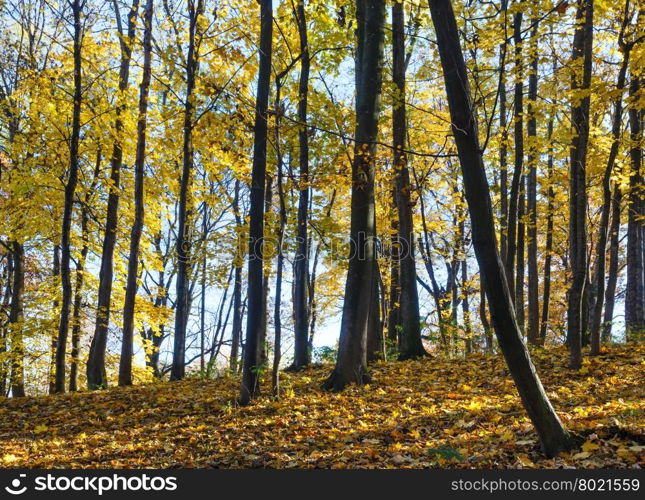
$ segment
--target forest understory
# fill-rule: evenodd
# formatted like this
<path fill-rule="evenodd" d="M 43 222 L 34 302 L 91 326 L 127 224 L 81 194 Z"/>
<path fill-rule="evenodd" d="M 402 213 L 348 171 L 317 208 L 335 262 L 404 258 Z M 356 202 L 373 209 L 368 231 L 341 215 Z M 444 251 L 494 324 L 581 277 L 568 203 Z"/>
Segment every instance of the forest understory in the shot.
<path fill-rule="evenodd" d="M 372 385 L 351 387 L 339 394 L 319 389 L 330 367 L 326 365 L 313 366 L 297 373 L 281 373 L 281 398 L 261 395 L 253 406 L 239 407 L 236 403 L 239 378 L 226 376 L 215 380 L 190 378 L 183 381 L 51 396 L 6 399 L 0 403 L 0 455 L 3 467 L 28 468 L 531 468 L 641 468 L 645 463 L 645 435 L 643 428 L 645 405 L 642 371 L 645 364 L 645 345 L 603 346 L 600 356 L 586 357 L 579 372 L 564 368 L 568 354 L 566 348 L 534 348 L 531 353 L 547 392 L 566 428 L 584 438 L 581 447 L 551 460 L 544 457 L 536 435 L 524 411 L 501 355 L 474 354 L 463 360 L 436 356 L 414 361 L 376 363 L 371 367 Z"/>

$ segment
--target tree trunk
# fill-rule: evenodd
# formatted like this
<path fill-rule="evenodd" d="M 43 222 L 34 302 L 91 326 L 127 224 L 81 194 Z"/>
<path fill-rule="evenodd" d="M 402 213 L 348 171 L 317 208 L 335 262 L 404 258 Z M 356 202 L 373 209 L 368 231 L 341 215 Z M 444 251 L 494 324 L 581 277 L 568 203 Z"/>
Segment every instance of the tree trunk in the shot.
<path fill-rule="evenodd" d="M 78 179 L 79 161 L 79 149 L 82 89 L 81 72 L 82 61 L 81 56 L 82 34 L 81 14 L 82 4 L 81 0 L 74 0 L 72 6 L 74 21 L 74 37 L 73 48 L 74 70 L 74 88 L 72 122 L 72 127 L 70 141 L 70 163 L 69 174 L 65 188 L 63 215 L 61 235 L 61 276 L 62 292 L 60 318 L 56 354 L 56 392 L 65 392 L 65 368 L 67 339 L 70 320 L 70 311 L 72 300 L 72 291 L 70 264 L 71 258 L 71 227 L 73 215 L 73 206 Z"/>
<path fill-rule="evenodd" d="M 522 338 L 515 316 L 510 292 L 502 262 L 498 253 L 490 195 L 482 156 L 479 144 L 476 118 L 473 114 L 466 67 L 459 41 L 459 33 L 450 0 L 433 0 L 429 2 L 442 65 L 454 136 L 461 165 L 466 197 L 470 213 L 474 248 L 485 282 L 491 286 L 486 287 L 493 323 L 498 341 L 525 407 L 539 435 L 543 450 L 549 456 L 555 456 L 573 446 L 572 439 L 560 422 L 545 393 Z"/>
<path fill-rule="evenodd" d="M 620 187 L 617 182 L 614 187 L 611 204 L 611 225 L 609 231 L 609 263 L 606 292 L 605 293 L 605 308 L 603 320 L 603 327 L 601 337 L 602 342 L 610 342 L 612 338 L 611 334 L 613 322 L 613 316 L 615 301 L 615 293 L 619 269 L 619 246 L 620 228 L 621 206 L 622 195 Z"/>
<path fill-rule="evenodd" d="M 300 42 L 300 67 L 298 105 L 298 114 L 299 128 L 298 132 L 299 150 L 299 167 L 300 171 L 298 211 L 297 218 L 297 247 L 295 257 L 294 294 L 294 338 L 295 342 L 293 368 L 297 370 L 302 368 L 311 362 L 311 353 L 308 340 L 309 321 L 308 292 L 309 241 L 308 236 L 309 176 L 309 150 L 307 121 L 308 91 L 310 67 L 310 59 L 307 32 L 305 5 L 304 0 L 297 2 L 295 15 L 297 23 Z"/>
<path fill-rule="evenodd" d="M 260 0 L 261 12 L 260 52 L 255 109 L 253 159 L 251 187 L 248 268 L 248 298 L 247 325 L 243 367 L 243 376 L 239 403 L 244 405 L 259 394 L 260 343 L 264 319 L 266 312 L 263 308 L 263 258 L 262 245 L 264 229 L 264 197 L 266 165 L 267 135 L 267 112 L 270 89 L 272 45 L 272 0 Z"/>
<path fill-rule="evenodd" d="M 120 39 L 121 54 L 117 101 L 115 111 L 114 134 L 106 221 L 99 276 L 98 298 L 95 330 L 87 363 L 87 380 L 89 389 L 97 389 L 106 388 L 108 384 L 106 375 L 105 358 L 110 317 L 111 297 L 113 278 L 114 255 L 118 226 L 118 210 L 120 195 L 120 179 L 123 156 L 122 144 L 124 129 L 122 115 L 127 104 L 124 95 L 128 89 L 130 64 L 133 44 L 135 39 L 135 30 L 139 0 L 133 0 L 128 16 L 127 34 L 123 33 L 118 5 L 115 0 L 114 7 Z"/>
<path fill-rule="evenodd" d="M 146 136 L 148 97 L 151 78 L 153 0 L 147 0 L 144 16 L 144 31 L 143 48 L 144 54 L 143 71 L 139 95 L 139 105 L 137 127 L 137 139 L 135 163 L 135 180 L 134 195 L 135 207 L 134 222 L 131 229 L 127 279 L 123 313 L 123 335 L 121 355 L 119 369 L 119 385 L 124 386 L 132 384 L 132 366 L 134 331 L 135 302 L 138 286 L 137 280 L 138 276 L 139 250 L 145 215 L 144 192 L 146 145 Z"/>
<path fill-rule="evenodd" d="M 233 301 L 233 321 L 231 339 L 231 349 L 229 361 L 229 368 L 232 373 L 237 373 L 238 369 L 239 346 L 240 344 L 242 324 L 242 269 L 243 259 L 242 236 L 242 218 L 240 212 L 239 198 L 240 192 L 240 182 L 237 178 L 235 182 L 233 207 L 233 211 L 235 216 L 237 232 L 236 250 L 234 278 Z"/>
<path fill-rule="evenodd" d="M 517 241 L 516 248 L 516 264 L 515 287 L 515 308 L 518 322 L 521 331 L 524 336 L 525 332 L 524 296 L 525 270 L 525 228 L 526 198 L 525 194 L 526 176 L 522 175 L 520 182 L 520 193 L 518 201 Z"/>
<path fill-rule="evenodd" d="M 553 165 L 554 159 L 552 141 L 554 118 L 550 117 L 547 129 L 547 141 L 549 145 L 549 151 L 547 163 L 547 180 L 548 184 L 547 197 L 547 220 L 545 250 L 544 275 L 542 314 L 539 337 L 539 344 L 544 345 L 546 338 L 549 322 L 549 313 L 551 282 L 551 269 L 553 242 L 553 232 L 554 224 L 553 219 L 554 213 L 554 199 L 555 195 L 553 187 Z"/>
<path fill-rule="evenodd" d="M 191 234 L 190 225 L 192 198 L 192 173 L 194 161 L 194 150 L 192 134 L 194 124 L 195 106 L 194 90 L 199 56 L 197 48 L 197 38 L 200 32 L 199 17 L 204 13 L 204 0 L 198 0 L 197 5 L 189 1 L 189 40 L 186 61 L 186 94 L 184 110 L 183 137 L 183 161 L 180 185 L 176 248 L 177 260 L 176 293 L 176 305 L 174 331 L 173 360 L 170 376 L 171 381 L 184 379 L 185 371 L 186 332 L 190 308 L 190 297 L 189 274 L 191 263 Z"/>
<path fill-rule="evenodd" d="M 421 338 L 415 255 L 414 232 L 411 201 L 411 186 L 405 150 L 407 142 L 406 102 L 405 31 L 404 6 L 402 2 L 394 2 L 392 6 L 393 82 L 396 89 L 396 98 L 393 104 L 392 117 L 394 164 L 396 175 L 396 203 L 398 214 L 398 252 L 392 258 L 399 260 L 399 275 L 400 283 L 399 303 L 400 313 L 398 317 L 400 322 L 394 326 L 398 331 L 400 360 L 417 358 L 426 354 Z"/>
<path fill-rule="evenodd" d="M 9 315 L 9 323 L 11 346 L 11 365 L 10 380 L 11 392 L 13 397 L 25 397 L 24 378 L 24 348 L 23 331 L 24 299 L 25 274 L 24 267 L 25 254 L 23 244 L 13 240 L 12 245 L 13 278 L 12 287 L 12 297 Z"/>
<path fill-rule="evenodd" d="M 50 350 L 51 359 L 50 360 L 49 387 L 49 394 L 53 394 L 56 393 L 55 377 L 56 363 L 57 334 L 52 331 Z M 56 244 L 54 246 L 53 256 L 52 275 L 54 286 L 56 289 L 58 287 L 58 283 L 60 276 L 60 245 Z M 53 301 L 52 308 L 54 314 L 58 314 L 59 306 L 58 297 L 56 296 Z"/>
<path fill-rule="evenodd" d="M 572 63 L 575 64 L 582 59 L 583 74 L 581 79 L 574 73 L 571 80 L 573 92 L 579 94 L 573 98 L 571 120 L 575 135 L 572 142 L 570 166 L 569 233 L 569 246 L 571 273 L 571 286 L 569 290 L 567 318 L 568 339 L 570 354 L 570 368 L 579 369 L 582 364 L 582 339 L 585 326 L 583 310 L 587 277 L 587 258 L 586 209 L 587 205 L 586 192 L 586 164 L 589 129 L 590 98 L 588 94 L 591 78 L 593 22 L 594 0 L 579 0 L 576 19 L 579 24 L 574 35 Z M 582 92 L 583 98 L 578 97 Z"/>
<path fill-rule="evenodd" d="M 641 93 L 640 82 L 640 77 L 636 74 L 636 70 L 632 69 L 629 89 L 631 104 L 629 111 L 629 115 L 631 146 L 630 151 L 631 168 L 629 180 L 627 243 L 627 280 L 625 300 L 625 321 L 626 341 L 637 341 L 645 339 L 645 293 L 643 253 L 645 249 L 645 225 L 643 221 L 645 217 L 643 197 L 643 176 L 641 171 L 642 159 L 642 136 L 643 112 L 637 105 Z"/>
<path fill-rule="evenodd" d="M 536 345 L 540 343 L 539 336 L 539 283 L 537 255 L 538 251 L 537 232 L 537 165 L 539 154 L 537 140 L 537 121 L 538 73 L 539 60 L 538 45 L 538 33 L 539 19 L 534 18 L 530 45 L 530 55 L 531 59 L 529 72 L 528 111 L 527 131 L 529 144 L 527 186 L 527 204 L 528 222 L 527 233 L 528 247 L 527 251 L 528 271 L 528 306 L 527 311 L 528 321 L 527 338 L 530 343 Z"/>
<path fill-rule="evenodd" d="M 617 79 L 616 89 L 619 93 L 614 103 L 614 112 L 612 126 L 612 136 L 613 140 L 603 178 L 602 186 L 603 190 L 603 203 L 601 209 L 601 218 L 596 247 L 596 266 L 594 279 L 595 295 L 595 303 L 593 303 L 592 316 L 590 324 L 591 356 L 600 354 L 601 326 L 605 287 L 605 277 L 606 247 L 608 235 L 611 204 L 611 179 L 619 149 L 622 124 L 622 96 L 625 85 L 626 73 L 628 68 L 631 46 L 620 43 L 623 48 L 623 61 Z M 628 11 L 625 10 L 620 39 L 622 42 L 622 34 L 628 21 Z M 629 4 L 628 0 L 627 9 Z"/>
<path fill-rule="evenodd" d="M 374 195 L 375 157 L 381 92 L 384 40 L 385 0 L 364 1 L 357 0 L 357 36 L 358 40 L 356 82 L 356 125 L 354 155 L 352 166 L 351 215 L 350 232 L 350 252 L 339 340 L 339 349 L 335 368 L 323 385 L 326 389 L 341 390 L 349 383 L 363 384 L 369 380 L 366 362 L 366 338 L 375 258 Z"/>
<path fill-rule="evenodd" d="M 518 235 L 518 207 L 520 195 L 520 187 L 522 176 L 524 148 L 523 133 L 523 83 L 522 38 L 521 26 L 523 14 L 521 10 L 515 13 L 513 22 L 515 66 L 514 70 L 515 74 L 514 105 L 513 112 L 515 149 L 514 154 L 514 169 L 512 178 L 509 205 L 507 240 L 507 252 L 505 262 L 509 288 L 512 296 L 515 301 L 515 285 L 514 270 L 516 255 Z"/>

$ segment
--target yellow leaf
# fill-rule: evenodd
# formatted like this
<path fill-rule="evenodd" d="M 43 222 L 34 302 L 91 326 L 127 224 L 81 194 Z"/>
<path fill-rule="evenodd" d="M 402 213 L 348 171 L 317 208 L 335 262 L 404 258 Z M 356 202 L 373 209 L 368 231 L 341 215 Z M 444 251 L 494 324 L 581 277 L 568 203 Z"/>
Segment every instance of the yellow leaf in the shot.
<path fill-rule="evenodd" d="M 582 446 L 582 450 L 588 452 L 595 451 L 593 450 L 597 450 L 601 447 L 598 444 L 588 440 Z"/>
<path fill-rule="evenodd" d="M 40 434 L 45 433 L 49 430 L 47 426 L 45 425 L 39 425 L 35 427 L 34 431 L 36 434 Z"/>

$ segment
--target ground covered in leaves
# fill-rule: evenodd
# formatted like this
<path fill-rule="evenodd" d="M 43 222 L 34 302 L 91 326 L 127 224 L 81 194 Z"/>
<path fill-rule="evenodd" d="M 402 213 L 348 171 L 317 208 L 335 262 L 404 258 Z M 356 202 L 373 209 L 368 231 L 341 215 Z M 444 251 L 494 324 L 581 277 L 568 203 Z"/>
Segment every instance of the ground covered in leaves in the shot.
<path fill-rule="evenodd" d="M 577 373 L 566 368 L 567 354 L 564 349 L 536 350 L 533 355 L 547 392 L 567 428 L 586 437 L 582 447 L 555 459 L 545 459 L 501 357 L 474 355 L 466 360 L 432 358 L 417 361 L 380 363 L 372 367 L 373 382 L 370 386 L 354 387 L 335 395 L 318 389 L 330 366 L 314 367 L 298 374 L 283 373 L 281 400 L 263 397 L 250 407 L 236 407 L 238 378 L 198 379 L 97 392 L 30 398 L 8 399 L 0 402 L 0 458 L 2 467 L 65 468 L 164 468 L 187 467 L 239 468 L 260 467 L 283 468 L 409 468 L 432 467 L 478 468 L 589 468 L 606 467 L 637 468 L 645 466 L 644 391 L 645 347 L 632 345 L 605 349 L 601 356 L 585 360 L 583 368 Z"/>

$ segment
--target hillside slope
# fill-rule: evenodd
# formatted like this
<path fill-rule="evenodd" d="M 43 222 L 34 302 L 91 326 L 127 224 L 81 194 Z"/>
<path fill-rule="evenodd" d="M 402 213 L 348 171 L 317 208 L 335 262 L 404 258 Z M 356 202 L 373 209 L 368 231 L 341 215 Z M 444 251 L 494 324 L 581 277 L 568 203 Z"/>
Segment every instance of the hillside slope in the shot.
<path fill-rule="evenodd" d="M 588 437 L 582 448 L 552 461 L 543 457 L 501 357 L 474 355 L 466 360 L 425 359 L 420 361 L 380 363 L 372 368 L 374 381 L 371 386 L 353 387 L 340 394 L 328 394 L 317 387 L 331 368 L 315 367 L 300 374 L 282 374 L 283 397 L 277 402 L 266 396 L 250 407 L 240 408 L 234 405 L 239 383 L 236 378 L 198 379 L 89 393 L 3 400 L 0 404 L 0 458 L 2 467 L 67 468 L 270 467 L 376 468 L 433 467 L 483 468 L 518 467 L 558 468 L 643 467 L 645 458 L 643 369 L 645 365 L 645 347 L 632 345 L 606 348 L 601 356 L 586 361 L 580 373 L 565 369 L 567 353 L 564 349 L 539 350 L 533 353 L 547 392 L 567 428 Z"/>

